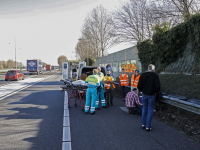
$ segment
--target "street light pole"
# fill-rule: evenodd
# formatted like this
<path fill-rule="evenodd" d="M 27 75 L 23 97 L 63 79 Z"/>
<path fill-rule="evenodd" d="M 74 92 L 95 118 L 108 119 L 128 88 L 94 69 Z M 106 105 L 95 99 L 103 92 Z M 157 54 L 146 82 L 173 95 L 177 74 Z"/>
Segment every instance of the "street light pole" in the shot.
<path fill-rule="evenodd" d="M 89 50 L 88 40 L 86 41 L 87 43 L 87 66 L 89 66 L 88 57 L 88 48 Z"/>
<path fill-rule="evenodd" d="M 89 40 L 80 38 L 79 41 L 84 40 L 86 41 L 87 47 L 87 61 L 86 65 L 89 66 L 88 59 L 88 50 L 89 48 L 88 41 Z"/>
<path fill-rule="evenodd" d="M 16 58 L 16 41 L 14 37 L 15 47 L 15 69 L 17 69 L 17 65 Z"/>
<path fill-rule="evenodd" d="M 79 52 L 79 56 L 81 61 L 81 52 L 79 44 L 77 45 L 77 49 Z"/>

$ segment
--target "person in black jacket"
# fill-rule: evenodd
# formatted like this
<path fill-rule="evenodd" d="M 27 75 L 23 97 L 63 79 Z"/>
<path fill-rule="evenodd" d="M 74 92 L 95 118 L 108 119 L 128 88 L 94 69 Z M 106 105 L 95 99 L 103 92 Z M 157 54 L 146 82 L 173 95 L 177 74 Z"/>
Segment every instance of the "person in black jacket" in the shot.
<path fill-rule="evenodd" d="M 153 111 L 155 106 L 156 94 L 157 93 L 160 91 L 160 82 L 159 77 L 155 72 L 155 66 L 151 64 L 148 67 L 148 71 L 144 73 L 141 74 L 138 84 L 137 88 L 142 92 L 143 102 L 142 119 L 142 128 L 145 129 L 145 126 L 147 131 L 151 131 L 152 130 L 151 125 L 151 121 L 153 117 Z"/>

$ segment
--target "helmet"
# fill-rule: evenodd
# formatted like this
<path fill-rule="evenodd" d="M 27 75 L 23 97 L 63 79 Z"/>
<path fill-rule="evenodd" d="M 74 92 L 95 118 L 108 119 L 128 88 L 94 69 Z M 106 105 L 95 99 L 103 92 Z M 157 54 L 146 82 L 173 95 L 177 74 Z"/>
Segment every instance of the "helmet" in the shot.
<path fill-rule="evenodd" d="M 136 70 L 134 71 L 139 73 L 139 70 Z"/>

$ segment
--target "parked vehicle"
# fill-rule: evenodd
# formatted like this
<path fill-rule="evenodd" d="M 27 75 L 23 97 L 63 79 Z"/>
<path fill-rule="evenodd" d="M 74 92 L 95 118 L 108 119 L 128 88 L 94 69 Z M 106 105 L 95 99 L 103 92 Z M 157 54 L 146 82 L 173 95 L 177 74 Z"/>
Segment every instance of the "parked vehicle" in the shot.
<path fill-rule="evenodd" d="M 27 60 L 27 70 L 29 73 L 30 74 L 38 74 L 36 75 L 41 74 L 43 73 L 43 66 L 41 65 L 43 65 L 42 61 L 38 60 Z"/>
<path fill-rule="evenodd" d="M 88 76 L 93 74 L 93 69 L 97 69 L 98 66 L 84 66 L 80 68 L 78 76 L 78 80 L 85 80 Z M 107 73 L 106 67 L 102 66 L 99 67 L 101 67 L 101 71 L 104 75 L 105 77 Z M 104 89 L 104 97 L 106 97 L 106 92 Z"/>
<path fill-rule="evenodd" d="M 97 69 L 98 66 L 84 66 L 80 68 L 78 76 L 78 80 L 84 80 L 87 78 L 85 77 L 89 77 L 88 76 L 93 74 L 93 69 Z M 102 66 L 101 67 L 101 71 L 104 75 L 104 77 L 107 73 L 106 67 Z"/>
<path fill-rule="evenodd" d="M 81 67 L 85 66 L 87 64 L 83 61 L 77 60 L 68 60 L 64 62 L 62 62 L 62 75 L 63 77 L 61 78 L 66 79 L 73 79 L 71 80 L 76 81 L 78 78 L 78 73 Z"/>
<path fill-rule="evenodd" d="M 55 66 L 51 66 L 51 70 L 54 70 L 55 68 Z"/>
<path fill-rule="evenodd" d="M 17 81 L 21 79 L 22 80 L 24 80 L 25 76 L 24 75 L 21 71 L 17 70 L 9 70 L 5 75 L 5 81 L 12 80 L 17 80 Z"/>
<path fill-rule="evenodd" d="M 46 70 L 49 71 L 51 71 L 51 65 L 46 64 L 48 65 L 46 65 Z"/>

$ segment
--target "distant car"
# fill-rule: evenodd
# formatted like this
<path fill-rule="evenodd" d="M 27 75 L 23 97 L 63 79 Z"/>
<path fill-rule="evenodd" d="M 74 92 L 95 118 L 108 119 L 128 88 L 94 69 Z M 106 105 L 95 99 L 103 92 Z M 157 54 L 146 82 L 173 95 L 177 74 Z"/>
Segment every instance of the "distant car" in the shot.
<path fill-rule="evenodd" d="M 17 81 L 21 79 L 22 80 L 24 80 L 25 76 L 24 75 L 21 71 L 17 70 L 9 70 L 5 75 L 5 81 L 12 80 L 17 80 Z"/>

